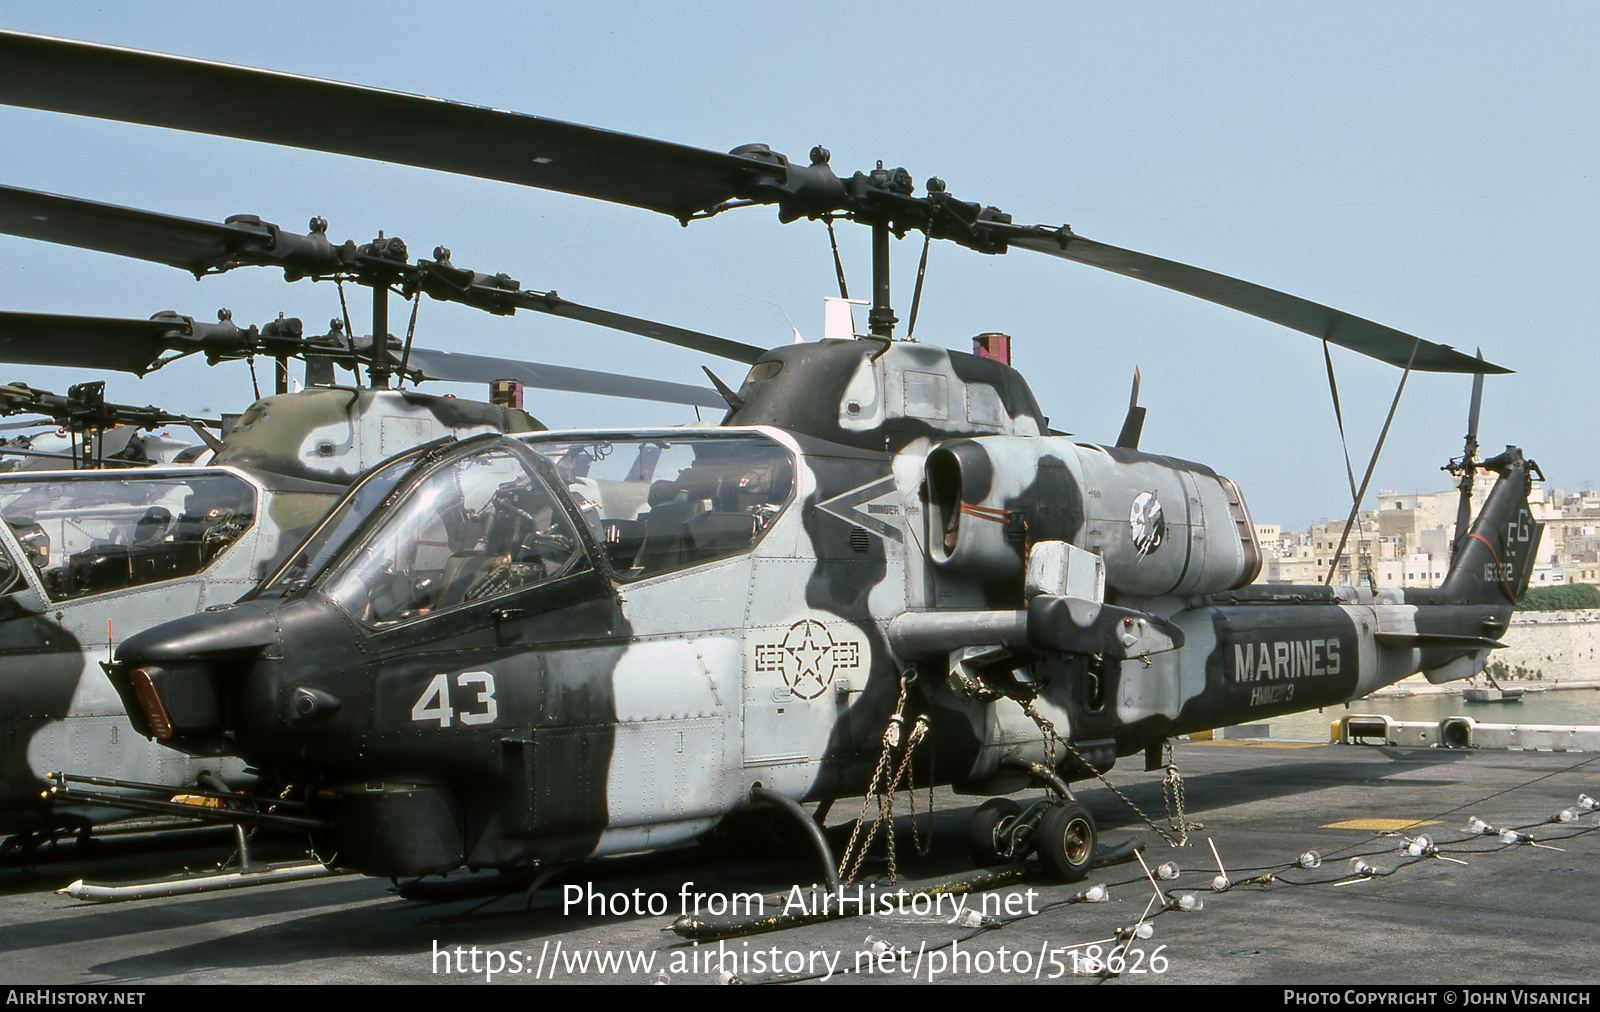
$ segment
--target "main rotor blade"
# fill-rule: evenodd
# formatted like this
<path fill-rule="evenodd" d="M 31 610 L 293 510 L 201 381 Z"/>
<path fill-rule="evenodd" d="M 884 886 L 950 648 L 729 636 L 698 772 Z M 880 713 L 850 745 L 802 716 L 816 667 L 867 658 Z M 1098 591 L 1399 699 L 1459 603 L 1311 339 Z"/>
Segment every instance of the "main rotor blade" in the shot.
<path fill-rule="evenodd" d="M 1030 249 L 1178 291 L 1252 315 L 1403 368 L 1408 365 L 1415 371 L 1467 373 L 1508 373 L 1512 370 L 1488 363 L 1441 344 L 1424 341 L 1404 332 L 1272 289 L 1188 265 L 1066 234 L 1062 236 L 1052 230 L 1050 235 L 1008 237 L 1008 245 Z"/>
<path fill-rule="evenodd" d="M 162 353 L 171 347 L 168 337 L 175 331 L 174 321 L 123 319 L 8 312 L 0 312 L 0 362 L 45 366 L 89 367 L 143 375 Z"/>
<path fill-rule="evenodd" d="M 530 294 L 526 307 L 548 314 L 576 320 L 642 336 L 702 353 L 749 364 L 756 362 L 767 350 L 751 345 L 567 301 L 552 294 L 544 296 Z"/>
<path fill-rule="evenodd" d="M 8 32 L 0 33 L 0 101 L 20 106 L 307 148 L 489 178 L 637 206 L 682 218 L 736 196 L 739 175 L 753 168 L 771 175 L 772 167 L 757 160 L 511 112 L 378 89 L 76 41 Z"/>
<path fill-rule="evenodd" d="M 121 255 L 180 268 L 198 275 L 230 259 L 231 252 L 242 240 L 263 240 L 263 229 L 184 218 L 81 199 L 0 185 L 0 231 L 13 235 Z"/>
<path fill-rule="evenodd" d="M 735 200 L 778 205 L 780 221 L 836 214 L 896 230 L 915 229 L 989 253 L 1020 246 L 1184 292 L 1314 336 L 1389 363 L 1427 371 L 1510 372 L 1499 366 L 1482 365 L 1457 351 L 1291 295 L 1194 267 L 1074 237 L 1068 228 L 1018 227 L 1000 210 L 956 200 L 940 184 L 926 196 L 913 196 L 910 175 L 901 169 L 837 178 L 819 147 L 806 167 L 757 145 L 720 153 L 521 114 L 389 91 L 67 40 L 0 31 L 0 103 L 275 143 L 415 165 L 576 194 L 666 213 L 684 220 Z"/>
<path fill-rule="evenodd" d="M 204 322 L 166 310 L 144 320 L 9 312 L 0 312 L 0 361 L 26 364 L 97 368 L 128 372 L 142 376 L 176 358 L 202 352 L 210 364 L 227 359 L 242 359 L 258 354 L 272 356 L 326 353 L 333 347 L 325 338 L 304 338 L 301 320 L 279 318 L 263 326 L 240 330 L 226 310 L 218 312 L 218 322 Z M 165 353 L 175 353 L 172 358 L 162 358 Z"/>
<path fill-rule="evenodd" d="M 509 378 L 535 388 L 719 408 L 726 406 L 716 391 L 696 386 L 538 363 L 510 361 L 492 357 L 413 348 L 408 365 L 421 371 L 427 380 L 485 383 Z"/>

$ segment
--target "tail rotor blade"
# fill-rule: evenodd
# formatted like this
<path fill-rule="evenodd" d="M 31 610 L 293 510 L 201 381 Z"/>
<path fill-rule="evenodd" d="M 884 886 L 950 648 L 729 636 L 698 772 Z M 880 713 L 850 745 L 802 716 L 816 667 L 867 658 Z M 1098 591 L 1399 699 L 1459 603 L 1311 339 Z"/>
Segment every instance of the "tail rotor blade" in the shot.
<path fill-rule="evenodd" d="M 1483 373 L 1474 375 L 1469 412 L 1468 425 L 1461 465 L 1460 492 L 1456 522 L 1453 557 L 1460 552 L 1466 537 L 1471 516 L 1471 502 L 1476 470 L 1476 455 L 1478 448 L 1477 435 L 1483 387 Z M 1482 361 L 1482 351 L 1478 349 L 1478 359 Z"/>

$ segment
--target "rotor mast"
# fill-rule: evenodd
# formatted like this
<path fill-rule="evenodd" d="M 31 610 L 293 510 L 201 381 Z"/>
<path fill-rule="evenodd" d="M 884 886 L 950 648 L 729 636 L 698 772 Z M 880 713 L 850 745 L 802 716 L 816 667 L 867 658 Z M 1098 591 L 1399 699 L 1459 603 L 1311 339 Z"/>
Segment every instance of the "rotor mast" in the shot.
<path fill-rule="evenodd" d="M 409 263 L 409 256 L 405 243 L 398 237 L 387 237 L 381 229 L 374 240 L 360 249 L 361 254 L 386 262 L 392 271 L 374 270 L 369 281 L 373 295 L 372 308 L 373 344 L 369 373 L 372 387 L 376 389 L 386 389 L 393 371 L 389 354 L 388 301 L 391 273 L 402 276 Z"/>
<path fill-rule="evenodd" d="M 389 352 L 388 343 L 387 285 L 379 284 L 372 287 L 373 299 L 372 317 L 373 321 L 373 351 L 370 368 L 371 386 L 376 389 L 387 389 L 390 372 L 388 365 Z"/>
<path fill-rule="evenodd" d="M 893 327 L 897 321 L 892 308 L 890 289 L 890 237 L 888 224 L 880 222 L 872 225 L 873 286 L 874 298 L 869 314 L 869 331 L 873 337 L 893 340 Z"/>

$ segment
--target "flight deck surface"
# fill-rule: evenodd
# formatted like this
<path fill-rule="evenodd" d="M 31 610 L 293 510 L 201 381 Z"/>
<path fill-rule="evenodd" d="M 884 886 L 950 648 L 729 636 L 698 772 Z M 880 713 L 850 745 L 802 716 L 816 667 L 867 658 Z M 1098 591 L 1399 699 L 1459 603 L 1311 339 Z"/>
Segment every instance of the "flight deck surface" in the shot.
<path fill-rule="evenodd" d="M 1600 754 L 1391 748 L 1220 741 L 1176 745 L 1186 814 L 1204 825 L 1174 850 L 1113 792 L 1094 782 L 1076 785 L 1108 844 L 1142 838 L 1149 868 L 1174 861 L 1180 877 L 1157 882 L 1174 909 L 1151 907 L 1156 891 L 1137 861 L 1099 869 L 1070 887 L 1031 874 L 988 894 L 993 923 L 975 927 L 950 922 L 957 911 L 986 903 L 975 893 L 904 904 L 845 890 L 847 906 L 866 895 L 871 914 L 697 944 L 668 930 L 685 903 L 720 904 L 751 893 L 768 894 L 768 916 L 797 901 L 788 887 L 816 878 L 816 862 L 798 850 L 767 857 L 754 842 L 723 855 L 696 849 L 608 860 L 569 870 L 538 893 L 527 911 L 521 893 L 497 899 L 463 895 L 426 901 L 403 900 L 387 880 L 349 877 L 179 898 L 94 906 L 50 891 L 79 877 L 100 881 L 143 875 L 171 855 L 132 854 L 124 840 L 106 839 L 88 861 L 69 847 L 26 872 L 12 864 L 0 869 L 0 944 L 5 984 L 139 986 L 178 983 L 714 983 L 725 970 L 747 983 L 817 980 L 864 982 L 1435 985 L 1582 984 L 1598 981 L 1594 878 L 1600 866 L 1600 812 L 1551 823 L 1582 794 L 1600 795 Z M 973 875 L 965 844 L 967 820 L 977 800 L 937 790 L 930 856 L 916 856 L 903 794 L 898 796 L 897 870 L 905 888 Z M 1110 779 L 1161 827 L 1167 828 L 1160 773 L 1144 773 L 1129 759 Z M 1151 933 L 1131 939 L 1115 977 L 1099 973 L 1118 933 L 1144 918 Z M 1532 843 L 1464 832 L 1474 817 L 1498 829 L 1518 828 Z M 172 858 L 194 864 L 220 856 L 226 837 Z M 1401 848 L 1420 833 L 1436 840 L 1438 856 L 1409 856 Z M 845 822 L 860 812 L 860 799 L 836 803 L 829 824 Z M 1070 902 L 1096 883 L 1108 888 L 1106 902 Z M 885 875 L 880 858 L 864 864 L 861 879 Z M 1306 850 L 1320 854 L 1319 868 L 1295 866 Z M 1377 870 L 1370 878 L 1351 872 L 1355 856 Z M 928 793 L 915 799 L 925 837 Z M 1216 892 L 1219 859 L 1233 885 Z M 1198 910 L 1176 909 L 1188 895 L 1202 901 Z"/>

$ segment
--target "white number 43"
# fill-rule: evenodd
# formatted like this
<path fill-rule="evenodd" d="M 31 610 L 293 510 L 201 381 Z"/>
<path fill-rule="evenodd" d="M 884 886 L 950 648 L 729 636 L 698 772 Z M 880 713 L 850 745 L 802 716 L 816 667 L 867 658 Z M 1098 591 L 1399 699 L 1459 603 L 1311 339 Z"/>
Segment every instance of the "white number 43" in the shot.
<path fill-rule="evenodd" d="M 441 728 L 450 726 L 453 716 L 465 725 L 485 724 L 496 720 L 497 711 L 493 675 L 485 671 L 460 672 L 456 677 L 456 684 L 463 688 L 473 685 L 482 686 L 474 701 L 475 709 L 452 712 L 449 699 L 449 675 L 441 673 L 433 678 L 411 710 L 412 720 L 420 722 L 436 720 Z"/>

